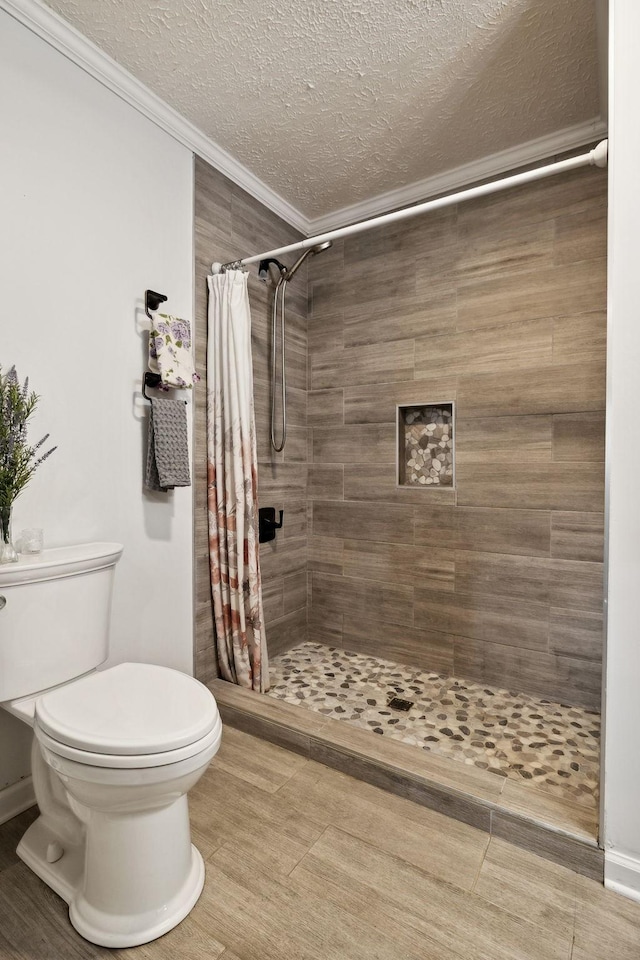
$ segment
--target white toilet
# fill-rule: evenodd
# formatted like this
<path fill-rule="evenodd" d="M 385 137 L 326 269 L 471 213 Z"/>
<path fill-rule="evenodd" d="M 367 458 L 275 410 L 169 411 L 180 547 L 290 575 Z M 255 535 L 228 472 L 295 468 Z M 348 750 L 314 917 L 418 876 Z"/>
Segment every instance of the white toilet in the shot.
<path fill-rule="evenodd" d="M 32 774 L 40 814 L 19 843 L 18 854 L 25 863 L 69 904 L 70 923 L 89 941 L 107 947 L 130 947 L 155 939 L 179 923 L 195 905 L 204 884 L 204 863 L 190 840 L 187 793 L 204 772 L 220 745 L 222 726 L 214 697 L 202 683 L 175 670 L 149 664 L 125 663 L 96 673 L 96 667 L 107 659 L 112 583 L 123 546 L 112 543 L 93 543 L 44 551 L 40 556 L 0 567 L 0 706 L 34 727 Z"/>

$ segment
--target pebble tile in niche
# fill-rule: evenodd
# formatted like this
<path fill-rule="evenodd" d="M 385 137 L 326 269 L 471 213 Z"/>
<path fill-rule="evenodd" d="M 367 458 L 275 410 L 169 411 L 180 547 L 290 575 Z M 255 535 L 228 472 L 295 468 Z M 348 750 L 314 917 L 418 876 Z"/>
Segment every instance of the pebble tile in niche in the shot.
<path fill-rule="evenodd" d="M 461 762 L 471 764 L 496 775 L 534 784 L 539 789 L 593 808 L 598 798 L 600 716 L 591 711 L 417 669 L 376 658 L 312 643 L 303 643 L 273 658 L 270 668 L 271 688 L 268 695 L 303 707 Z M 408 710 L 400 710 L 389 705 L 393 697 L 412 702 Z"/>

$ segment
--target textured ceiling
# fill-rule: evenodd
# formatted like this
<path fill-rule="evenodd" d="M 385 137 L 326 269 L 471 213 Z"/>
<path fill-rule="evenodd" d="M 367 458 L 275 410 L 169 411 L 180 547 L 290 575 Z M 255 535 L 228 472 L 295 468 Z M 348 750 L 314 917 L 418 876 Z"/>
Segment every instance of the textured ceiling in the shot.
<path fill-rule="evenodd" d="M 49 5 L 309 218 L 422 179 L 599 115 L 594 3 L 589 0 L 160 0 L 47 0 Z"/>

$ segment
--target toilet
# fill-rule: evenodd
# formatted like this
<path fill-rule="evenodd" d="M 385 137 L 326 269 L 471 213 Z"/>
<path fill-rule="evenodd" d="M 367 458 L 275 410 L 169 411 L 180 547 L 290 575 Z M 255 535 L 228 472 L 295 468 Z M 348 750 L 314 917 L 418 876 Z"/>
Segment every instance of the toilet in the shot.
<path fill-rule="evenodd" d="M 144 663 L 124 663 L 100 671 L 96 668 L 107 659 L 111 600 L 115 568 L 124 548 L 116 543 L 93 543 L 47 550 L 35 558 L 22 557 L 18 563 L 0 566 L 0 706 L 33 727 L 32 774 L 40 814 L 22 838 L 17 851 L 21 859 L 69 905 L 70 922 L 83 937 L 98 945 L 114 948 L 131 947 L 153 940 L 177 925 L 196 904 L 204 883 L 204 863 L 190 839 L 187 793 L 205 771 L 220 746 L 222 725 L 214 697 L 202 683 L 176 670 Z"/>

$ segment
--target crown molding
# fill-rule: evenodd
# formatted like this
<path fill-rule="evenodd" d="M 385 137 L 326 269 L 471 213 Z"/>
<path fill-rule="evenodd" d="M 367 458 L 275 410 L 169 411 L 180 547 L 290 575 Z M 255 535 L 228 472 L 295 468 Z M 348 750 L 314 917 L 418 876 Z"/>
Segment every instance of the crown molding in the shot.
<path fill-rule="evenodd" d="M 309 221 L 309 235 L 319 235 L 338 228 L 458 190 L 464 187 L 501 176 L 520 167 L 536 163 L 562 153 L 577 149 L 607 136 L 606 123 L 598 117 L 584 123 L 568 127 L 551 134 L 490 155 L 425 179 L 333 211 Z"/>
<path fill-rule="evenodd" d="M 205 160 L 304 235 L 308 234 L 309 221 L 300 211 L 269 187 L 248 169 L 165 102 L 80 32 L 38 0 L 0 0 L 0 8 L 40 37 L 183 145 Z"/>
<path fill-rule="evenodd" d="M 322 233 L 444 194 L 481 181 L 497 177 L 515 169 L 585 145 L 606 136 L 606 122 L 599 117 L 491 155 L 436 175 L 315 218 L 308 217 L 267 185 L 248 169 L 165 102 L 86 37 L 38 0 L 0 0 L 0 9 L 5 11 L 158 126 L 242 188 L 306 237 Z"/>

